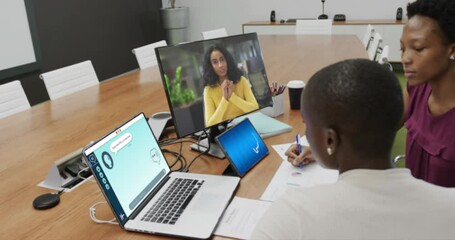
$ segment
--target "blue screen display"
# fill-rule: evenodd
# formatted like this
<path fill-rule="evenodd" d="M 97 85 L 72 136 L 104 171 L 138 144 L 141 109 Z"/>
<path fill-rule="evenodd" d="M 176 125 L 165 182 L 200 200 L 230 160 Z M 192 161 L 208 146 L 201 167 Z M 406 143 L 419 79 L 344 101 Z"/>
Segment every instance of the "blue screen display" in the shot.
<path fill-rule="evenodd" d="M 246 119 L 216 138 L 218 142 L 225 152 L 230 161 L 231 165 L 237 172 L 239 176 L 242 176 L 270 152 L 260 136 L 248 118 Z"/>

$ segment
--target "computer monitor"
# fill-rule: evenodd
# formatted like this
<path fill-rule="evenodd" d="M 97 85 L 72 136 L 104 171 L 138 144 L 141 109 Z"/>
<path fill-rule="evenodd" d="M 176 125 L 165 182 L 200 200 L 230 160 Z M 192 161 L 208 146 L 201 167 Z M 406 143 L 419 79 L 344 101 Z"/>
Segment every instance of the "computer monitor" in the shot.
<path fill-rule="evenodd" d="M 214 138 L 219 132 L 219 126 L 226 126 L 231 119 L 255 111 L 273 104 L 258 38 L 256 33 L 244 34 L 161 47 L 155 49 L 159 67 L 170 110 L 175 127 L 176 133 L 179 138 L 193 134 L 209 128 L 210 136 L 209 142 L 214 143 Z M 225 78 L 231 80 L 223 84 Z"/>

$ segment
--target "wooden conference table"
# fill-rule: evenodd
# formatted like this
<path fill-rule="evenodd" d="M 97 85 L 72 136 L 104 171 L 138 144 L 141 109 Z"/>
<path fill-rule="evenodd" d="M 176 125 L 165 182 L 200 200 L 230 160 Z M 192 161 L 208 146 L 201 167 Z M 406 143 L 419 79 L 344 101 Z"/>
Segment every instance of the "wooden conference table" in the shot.
<path fill-rule="evenodd" d="M 0 120 L 0 223 L 0 236 L 16 239 L 149 239 L 151 235 L 127 232 L 114 225 L 99 225 L 90 220 L 88 207 L 104 199 L 97 184 L 92 182 L 86 182 L 73 191 L 61 195 L 61 202 L 54 208 L 42 211 L 34 210 L 31 203 L 36 196 L 52 191 L 36 186 L 46 178 L 49 169 L 55 160 L 84 146 L 89 142 L 102 136 L 138 112 L 143 111 L 147 116 L 160 111 L 169 111 L 158 68 L 153 67 L 148 69 L 137 71 L 103 82 L 99 85 L 62 98 L 37 105 L 28 110 Z M 269 82 L 276 81 L 283 84 L 292 79 L 301 79 L 306 80 L 320 68 L 340 60 L 351 58 L 367 58 L 367 54 L 360 41 L 354 36 L 310 36 L 259 36 Z M 241 180 L 236 196 L 257 199 L 261 196 L 282 160 L 270 147 L 270 154 Z M 292 142 L 296 133 L 305 131 L 298 110 L 289 110 L 289 103 L 285 100 L 285 114 L 276 118 L 293 126 L 294 131 L 265 139 L 267 145 Z M 190 167 L 190 172 L 217 174 L 221 174 L 228 164 L 226 160 L 215 159 L 207 156 L 202 156 Z M 110 220 L 113 216 L 108 206 L 104 204 L 97 207 L 97 218 Z M 184 154 L 187 159 L 191 159 L 197 154 L 189 150 L 189 145 L 184 145 Z M 284 98 L 288 99 L 286 90 Z"/>

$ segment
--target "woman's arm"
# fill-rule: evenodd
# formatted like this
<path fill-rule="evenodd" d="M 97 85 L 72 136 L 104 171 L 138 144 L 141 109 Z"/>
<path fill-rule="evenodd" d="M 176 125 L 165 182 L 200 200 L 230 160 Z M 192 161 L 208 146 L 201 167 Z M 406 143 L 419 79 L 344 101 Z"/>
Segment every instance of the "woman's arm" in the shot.
<path fill-rule="evenodd" d="M 227 100 L 223 97 L 222 96 L 220 104 L 217 108 L 213 100 L 213 98 L 212 94 L 214 94 L 214 91 L 210 91 L 210 86 L 209 88 L 208 86 L 204 88 L 204 103 L 205 119 L 206 127 L 211 126 L 222 121 L 225 113 L 229 104 Z"/>

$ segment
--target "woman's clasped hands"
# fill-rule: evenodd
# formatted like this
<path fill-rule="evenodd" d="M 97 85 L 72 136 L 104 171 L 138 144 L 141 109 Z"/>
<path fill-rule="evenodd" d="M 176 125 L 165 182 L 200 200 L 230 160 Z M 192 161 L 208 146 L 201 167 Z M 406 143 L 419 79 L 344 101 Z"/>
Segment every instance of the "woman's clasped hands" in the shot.
<path fill-rule="evenodd" d="M 221 84 L 222 94 L 223 92 L 223 97 L 227 100 L 229 100 L 232 95 L 234 89 L 234 85 L 233 81 L 231 81 L 227 79 L 225 79 Z"/>

